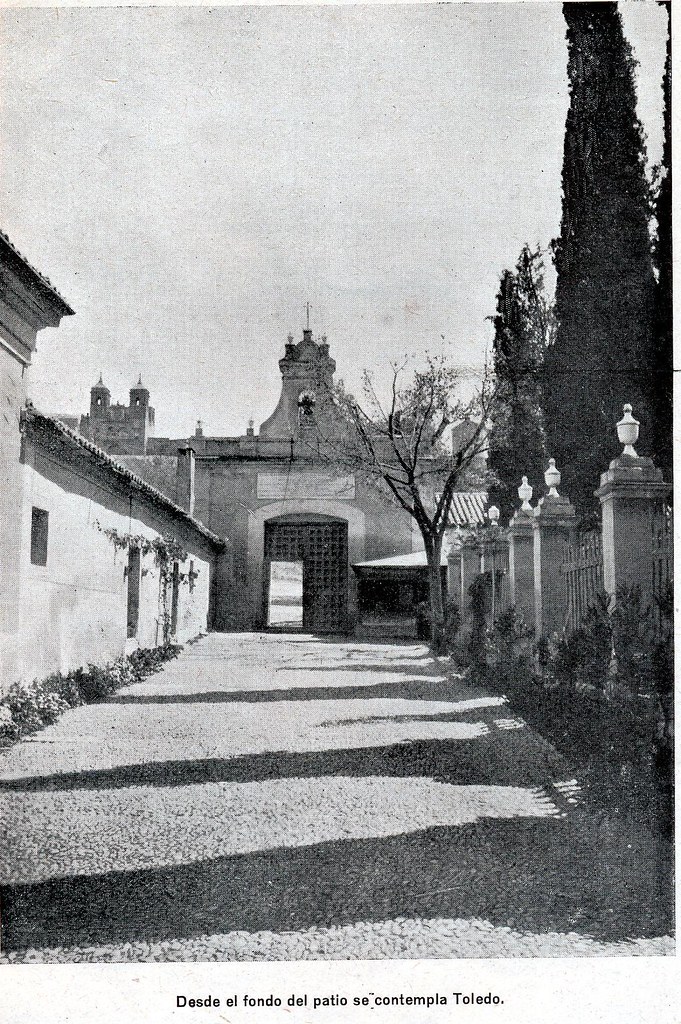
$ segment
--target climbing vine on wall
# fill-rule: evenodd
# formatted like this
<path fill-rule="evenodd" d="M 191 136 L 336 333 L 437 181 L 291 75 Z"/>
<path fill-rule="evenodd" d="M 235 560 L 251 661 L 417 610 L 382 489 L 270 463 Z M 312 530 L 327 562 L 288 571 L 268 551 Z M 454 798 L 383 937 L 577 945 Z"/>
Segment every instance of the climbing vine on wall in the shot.
<path fill-rule="evenodd" d="M 171 635 L 172 616 L 168 606 L 173 578 L 175 562 L 179 564 L 188 559 L 188 552 L 175 538 L 168 534 L 160 535 L 150 538 L 143 535 L 120 531 L 112 527 L 104 527 L 96 520 L 93 526 L 108 539 L 114 548 L 114 552 L 137 550 L 142 558 L 152 554 L 159 571 L 159 621 L 162 626 L 164 643 L 168 643 Z M 200 573 L 192 567 L 187 573 L 177 573 L 178 584 L 188 584 L 190 593 L 194 591 L 195 581 Z"/>

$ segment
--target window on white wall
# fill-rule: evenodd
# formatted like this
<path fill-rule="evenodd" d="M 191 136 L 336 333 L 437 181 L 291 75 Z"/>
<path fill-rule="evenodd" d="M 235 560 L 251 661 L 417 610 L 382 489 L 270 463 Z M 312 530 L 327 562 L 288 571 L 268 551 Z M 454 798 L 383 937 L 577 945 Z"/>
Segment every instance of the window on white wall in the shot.
<path fill-rule="evenodd" d="M 31 546 L 30 553 L 31 563 L 35 565 L 44 566 L 47 564 L 48 543 L 48 527 L 49 515 L 48 511 L 36 507 L 32 507 L 31 534 Z"/>

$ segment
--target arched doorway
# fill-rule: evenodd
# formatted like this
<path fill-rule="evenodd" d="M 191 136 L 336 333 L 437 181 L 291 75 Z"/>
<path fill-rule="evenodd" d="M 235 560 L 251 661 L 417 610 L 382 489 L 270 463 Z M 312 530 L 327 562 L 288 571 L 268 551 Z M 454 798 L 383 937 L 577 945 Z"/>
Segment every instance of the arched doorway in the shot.
<path fill-rule="evenodd" d="M 271 628 L 302 628 L 305 632 L 322 633 L 344 633 L 348 628 L 348 520 L 323 515 L 293 514 L 269 519 L 264 523 L 264 622 Z M 283 577 L 289 579 L 291 598 L 287 598 L 290 610 L 288 621 L 273 613 L 277 597 L 274 582 Z M 300 596 L 302 611 L 299 624 L 294 614 L 294 599 L 299 572 L 301 581 Z"/>

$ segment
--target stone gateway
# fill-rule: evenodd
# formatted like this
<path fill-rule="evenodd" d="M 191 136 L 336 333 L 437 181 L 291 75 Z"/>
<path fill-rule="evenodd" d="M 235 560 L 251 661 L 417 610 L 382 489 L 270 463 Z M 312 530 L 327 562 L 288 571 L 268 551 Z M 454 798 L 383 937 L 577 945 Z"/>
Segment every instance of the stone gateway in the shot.
<path fill-rule="evenodd" d="M 208 437 L 199 424 L 193 437 L 174 439 L 145 435 L 144 452 L 121 453 L 120 435 L 116 441 L 119 459 L 132 470 L 170 495 L 209 529 L 226 540 L 231 555 L 228 570 L 216 574 L 212 599 L 211 626 L 218 630 L 295 629 L 323 633 L 347 633 L 353 629 L 358 617 L 358 577 L 352 567 L 362 562 L 408 554 L 421 545 L 416 541 L 409 516 L 375 487 L 340 463 L 335 465 L 319 452 L 317 423 L 334 413 L 330 397 L 336 365 L 330 354 L 326 336 L 315 341 L 308 326 L 297 344 L 290 334 L 280 361 L 281 392 L 274 410 L 256 432 L 252 423 L 242 437 Z M 98 383 L 93 402 L 98 400 L 103 385 Z"/>

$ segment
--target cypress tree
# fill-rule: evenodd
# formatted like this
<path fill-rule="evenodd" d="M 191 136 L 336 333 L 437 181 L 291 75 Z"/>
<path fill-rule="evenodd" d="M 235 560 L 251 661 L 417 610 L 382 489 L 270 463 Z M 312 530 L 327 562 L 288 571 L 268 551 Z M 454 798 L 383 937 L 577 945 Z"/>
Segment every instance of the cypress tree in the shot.
<path fill-rule="evenodd" d="M 524 246 L 514 271 L 503 271 L 497 298 L 497 312 L 494 318 L 493 364 L 498 397 L 489 438 L 488 465 L 499 481 L 490 490 L 490 500 L 500 506 L 503 520 L 508 518 L 518 506 L 517 491 L 521 475 L 526 474 L 535 488 L 542 483 L 545 466 L 545 450 L 541 390 L 541 374 L 545 351 L 552 327 L 552 310 L 544 295 L 542 253 Z"/>
<path fill-rule="evenodd" d="M 655 364 L 657 373 L 651 377 L 652 389 L 649 402 L 654 414 L 653 446 L 655 458 L 666 479 L 671 481 L 673 469 L 672 429 L 673 425 L 672 394 L 673 390 L 672 283 L 672 177 L 671 142 L 671 4 L 666 2 L 659 5 L 666 8 L 668 22 L 666 48 L 666 58 L 663 82 L 663 149 L 654 204 L 657 227 L 654 255 L 657 272 L 656 298 Z"/>
<path fill-rule="evenodd" d="M 556 276 L 556 339 L 547 354 L 544 388 L 548 446 L 563 474 L 563 489 L 582 514 L 598 506 L 593 494 L 608 463 L 620 451 L 614 426 L 627 400 L 642 423 L 641 454 L 651 442 L 650 377 L 654 361 L 655 284 L 650 237 L 651 193 L 645 172 L 645 151 L 642 128 L 636 113 L 635 62 L 624 35 L 617 3 L 566 3 L 562 6 L 567 25 L 570 102 L 566 123 L 562 180 L 563 192 L 561 234 L 555 245 Z"/>

